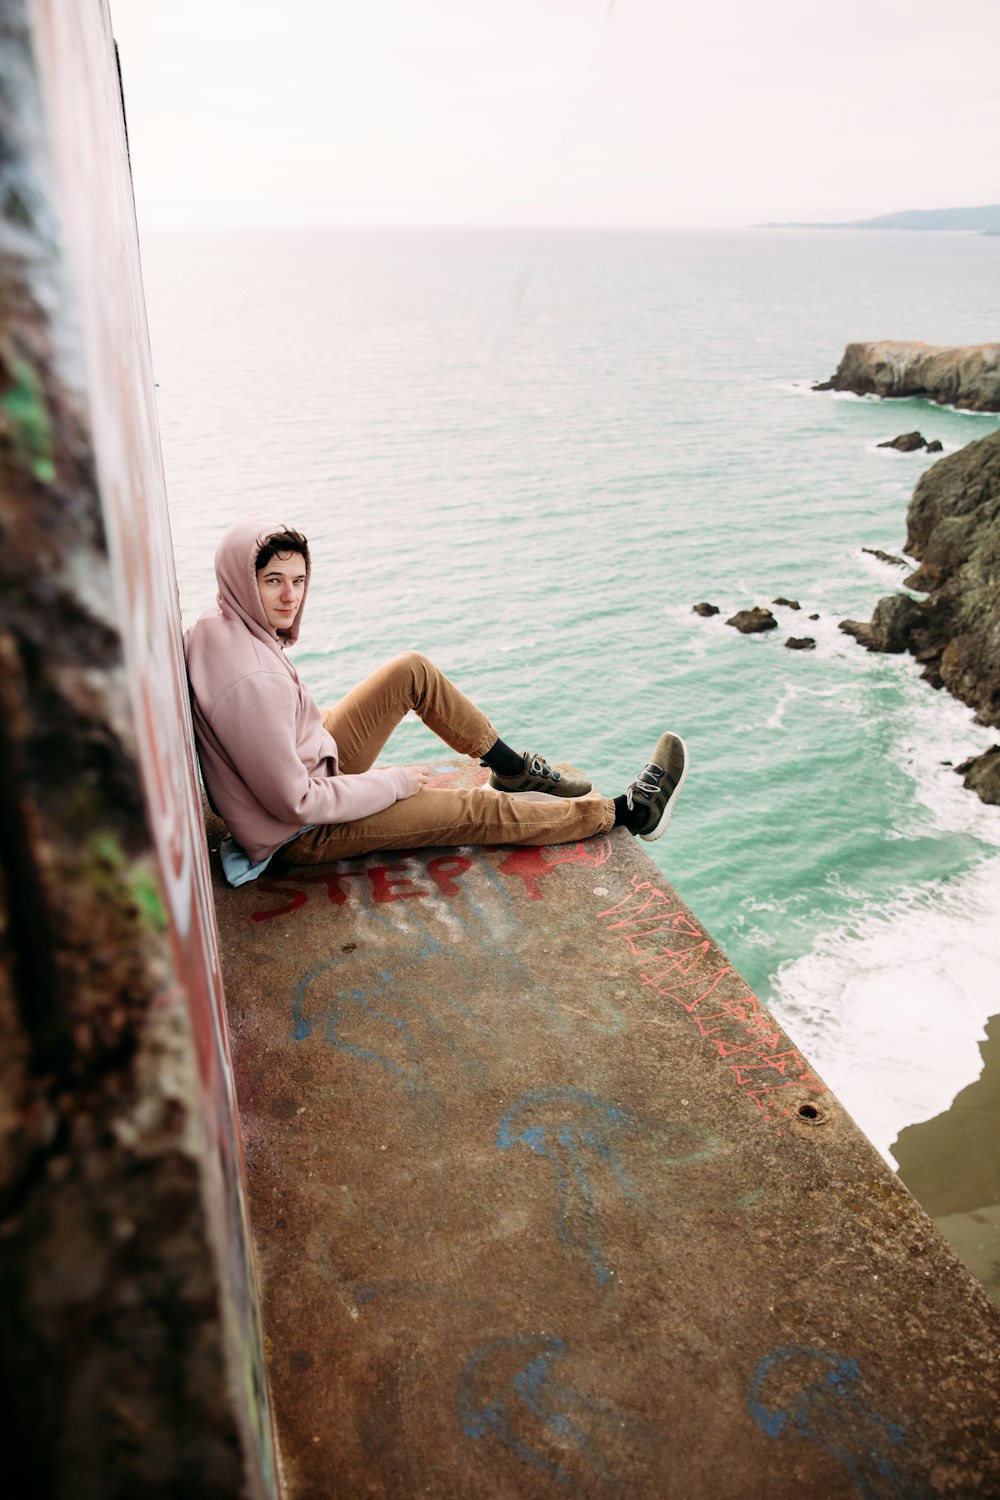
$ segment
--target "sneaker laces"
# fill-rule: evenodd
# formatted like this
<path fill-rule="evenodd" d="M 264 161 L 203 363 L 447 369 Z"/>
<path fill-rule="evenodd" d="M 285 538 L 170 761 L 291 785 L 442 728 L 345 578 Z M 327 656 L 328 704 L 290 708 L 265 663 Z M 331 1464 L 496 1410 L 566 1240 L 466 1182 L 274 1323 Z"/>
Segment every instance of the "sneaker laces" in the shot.
<path fill-rule="evenodd" d="M 550 766 L 543 756 L 535 754 L 531 757 L 528 767 L 528 773 L 544 779 L 561 780 L 561 773 Z"/>
<path fill-rule="evenodd" d="M 645 799 L 650 798 L 658 792 L 663 771 L 651 762 L 626 790 L 626 804 L 630 812 L 634 810 L 633 794 L 637 793 Z"/>

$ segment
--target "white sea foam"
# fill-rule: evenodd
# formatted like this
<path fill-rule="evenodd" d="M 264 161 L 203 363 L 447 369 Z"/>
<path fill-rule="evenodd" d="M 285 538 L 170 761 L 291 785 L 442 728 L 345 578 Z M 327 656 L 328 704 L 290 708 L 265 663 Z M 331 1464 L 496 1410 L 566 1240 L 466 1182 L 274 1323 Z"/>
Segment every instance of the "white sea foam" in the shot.
<path fill-rule="evenodd" d="M 1000 1008 L 1000 858 L 989 857 L 963 876 L 906 890 L 880 906 L 866 905 L 857 921 L 823 934 L 809 953 L 780 967 L 774 981 L 773 1004 L 842 1102 L 891 1163 L 890 1146 L 902 1128 L 947 1110 L 956 1094 L 979 1075 L 985 1021 Z M 913 781 L 916 802 L 928 816 L 917 833 L 970 836 L 985 846 L 1000 847 L 1000 812 L 969 793 L 948 765 L 988 747 L 996 733 L 973 723 L 971 710 L 948 696 L 931 692 L 914 674 L 900 718 L 900 736 L 888 755 Z"/>
<path fill-rule="evenodd" d="M 786 684 L 775 708 L 766 722 L 766 727 L 770 729 L 780 729 L 784 727 L 783 720 L 786 709 L 798 698 L 834 699 L 843 699 L 843 691 L 841 687 L 822 689 L 810 689 L 797 684 Z"/>
<path fill-rule="evenodd" d="M 930 815 L 928 827 L 936 832 L 969 834 L 987 846 L 1000 847 L 1000 808 L 984 804 L 977 796 L 966 790 L 953 768 L 970 756 L 980 754 L 997 741 L 997 730 L 975 724 L 971 709 L 946 694 L 931 692 L 919 678 L 914 677 L 906 707 L 901 716 L 901 734 L 888 755 L 913 780 L 916 800 Z"/>
<path fill-rule="evenodd" d="M 978 1043 L 1000 996 L 1000 858 L 991 858 L 969 873 L 945 885 L 904 892 L 880 908 L 869 908 L 856 922 L 822 935 L 809 954 L 780 966 L 772 997 L 773 1008 L 855 1120 L 891 1163 L 890 1146 L 903 1127 L 947 1110 L 958 1091 L 976 1078 L 982 1066 Z"/>

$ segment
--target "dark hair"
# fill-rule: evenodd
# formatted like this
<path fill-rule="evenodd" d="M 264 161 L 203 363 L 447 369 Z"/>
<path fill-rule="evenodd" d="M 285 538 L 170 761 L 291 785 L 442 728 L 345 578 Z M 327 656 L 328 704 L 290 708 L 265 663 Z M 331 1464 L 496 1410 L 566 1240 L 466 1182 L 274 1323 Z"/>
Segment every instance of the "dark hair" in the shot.
<path fill-rule="evenodd" d="M 289 529 L 267 535 L 258 551 L 254 570 L 259 571 L 266 567 L 276 554 L 300 553 L 309 567 L 309 551 L 307 539 L 295 530 Z"/>

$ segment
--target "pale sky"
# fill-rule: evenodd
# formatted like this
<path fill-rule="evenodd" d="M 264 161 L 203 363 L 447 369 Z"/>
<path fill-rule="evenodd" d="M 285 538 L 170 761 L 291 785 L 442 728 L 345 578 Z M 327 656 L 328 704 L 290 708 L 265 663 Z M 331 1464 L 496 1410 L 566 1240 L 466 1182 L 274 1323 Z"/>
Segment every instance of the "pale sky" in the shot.
<path fill-rule="evenodd" d="M 109 0 L 122 63 L 138 211 L 141 226 L 342 224 L 739 225 L 773 219 L 847 219 L 900 209 L 975 205 L 1000 202 L 1000 0 L 600 0 Z"/>

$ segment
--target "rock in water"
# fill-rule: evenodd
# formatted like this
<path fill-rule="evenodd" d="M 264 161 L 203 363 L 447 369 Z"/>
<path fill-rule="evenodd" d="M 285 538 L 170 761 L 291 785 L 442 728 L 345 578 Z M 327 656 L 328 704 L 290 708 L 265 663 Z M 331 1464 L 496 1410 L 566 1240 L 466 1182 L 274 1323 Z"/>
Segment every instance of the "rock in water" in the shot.
<path fill-rule="evenodd" d="M 775 605 L 784 606 L 796 610 L 800 610 L 800 604 L 798 600 L 791 599 L 783 597 L 778 597 L 772 601 Z"/>
<path fill-rule="evenodd" d="M 872 555 L 884 563 L 896 565 L 903 567 L 907 566 L 905 559 L 896 555 L 887 553 L 880 549 L 865 547 L 861 547 L 862 552 Z"/>
<path fill-rule="evenodd" d="M 890 448 L 902 452 L 911 452 L 927 447 L 927 441 L 919 431 L 899 435 L 893 439 L 876 444 L 878 448 Z"/>
<path fill-rule="evenodd" d="M 943 452 L 943 445 L 940 440 L 935 439 L 926 443 L 926 453 L 938 453 Z"/>
<path fill-rule="evenodd" d="M 868 651 L 898 654 L 906 650 L 912 632 L 922 621 L 924 607 L 908 595 L 898 594 L 885 597 L 877 603 L 871 622 L 844 620 L 839 623 L 839 629 L 855 637 Z"/>
<path fill-rule="evenodd" d="M 834 376 L 812 389 L 850 391 L 860 394 L 874 393 L 882 397 L 926 396 L 937 402 L 971 410 L 1000 411 L 1000 343 L 947 347 L 933 346 L 913 341 L 876 341 L 849 344 Z"/>
<path fill-rule="evenodd" d="M 813 650 L 816 646 L 815 638 L 811 637 L 804 637 L 800 638 L 788 637 L 784 644 L 786 648 L 794 650 Z"/>
<path fill-rule="evenodd" d="M 703 601 L 692 605 L 692 612 L 704 617 L 710 617 L 720 613 L 719 607 L 707 602 Z"/>
<path fill-rule="evenodd" d="M 760 633 L 772 630 L 777 628 L 778 623 L 770 610 L 759 606 L 750 609 L 739 611 L 727 620 L 726 624 L 734 627 L 742 633 Z"/>
<path fill-rule="evenodd" d="M 977 756 L 969 759 L 954 768 L 955 772 L 964 776 L 964 786 L 976 792 L 983 801 L 992 804 L 1000 804 L 1000 744 Z"/>

